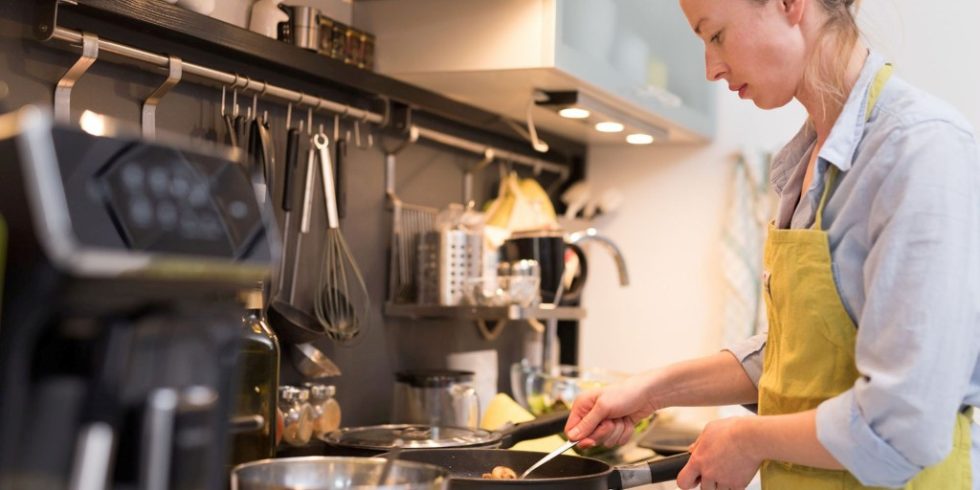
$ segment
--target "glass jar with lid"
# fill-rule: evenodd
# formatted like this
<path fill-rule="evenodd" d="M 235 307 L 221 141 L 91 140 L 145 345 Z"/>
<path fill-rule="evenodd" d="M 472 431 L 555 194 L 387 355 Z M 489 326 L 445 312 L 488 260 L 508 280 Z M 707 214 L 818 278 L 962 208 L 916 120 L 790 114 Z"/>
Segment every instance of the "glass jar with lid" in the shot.
<path fill-rule="evenodd" d="M 340 404 L 335 400 L 336 388 L 332 385 L 328 385 L 309 383 L 307 385 L 310 391 L 310 400 L 314 415 L 314 424 L 313 436 L 321 438 L 330 432 L 340 427 L 342 414 Z"/>
<path fill-rule="evenodd" d="M 280 409 L 283 415 L 284 421 L 283 441 L 292 446 L 303 446 L 309 443 L 313 433 L 313 411 L 309 401 L 309 391 L 291 386 L 282 386 L 280 390 Z"/>

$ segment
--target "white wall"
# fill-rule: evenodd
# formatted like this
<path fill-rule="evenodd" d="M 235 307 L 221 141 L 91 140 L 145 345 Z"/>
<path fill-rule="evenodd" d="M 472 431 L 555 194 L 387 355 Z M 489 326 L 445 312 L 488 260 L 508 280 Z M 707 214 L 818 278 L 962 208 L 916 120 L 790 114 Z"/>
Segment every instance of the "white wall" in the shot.
<path fill-rule="evenodd" d="M 247 27 L 251 6 L 255 0 L 216 0 L 215 9 L 210 16 L 241 27 Z M 352 0 L 286 0 L 282 3 L 289 5 L 303 5 L 317 7 L 327 16 L 342 23 L 350 24 L 352 17 Z"/>
<path fill-rule="evenodd" d="M 580 356 L 581 364 L 637 372 L 687 358 L 717 351 L 721 346 L 721 316 L 723 300 L 719 237 L 729 191 L 733 153 L 742 146 L 776 149 L 797 131 L 805 116 L 798 103 L 774 112 L 763 112 L 719 86 L 719 133 L 714 143 L 700 147 L 654 147 L 598 146 L 590 149 L 588 174 L 595 190 L 617 185 L 627 194 L 626 204 L 615 214 L 596 221 L 599 229 L 620 244 L 629 263 L 632 285 L 627 289 L 617 289 L 613 264 L 597 250 L 590 254 L 590 278 L 584 298 L 589 317 L 582 323 Z M 975 52 L 980 36 L 974 25 L 980 20 L 980 3 L 975 0 L 948 0 L 940 4 L 918 0 L 866 0 L 860 19 L 874 48 L 895 62 L 900 76 L 954 104 L 980 128 L 980 59 Z"/>

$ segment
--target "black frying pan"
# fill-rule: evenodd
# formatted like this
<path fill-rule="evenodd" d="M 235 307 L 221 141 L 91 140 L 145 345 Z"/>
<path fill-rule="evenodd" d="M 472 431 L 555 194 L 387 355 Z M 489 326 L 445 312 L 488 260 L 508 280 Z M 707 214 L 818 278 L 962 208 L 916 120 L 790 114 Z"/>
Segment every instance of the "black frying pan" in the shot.
<path fill-rule="evenodd" d="M 599 460 L 577 456 L 561 455 L 537 469 L 526 480 L 490 480 L 482 478 L 482 474 L 488 473 L 496 466 L 506 466 L 514 470 L 518 475 L 542 458 L 545 453 L 492 449 L 466 449 L 405 450 L 398 455 L 398 459 L 437 465 L 449 469 L 451 478 L 449 489 L 510 490 L 514 488 L 547 490 L 574 489 L 600 490 L 630 488 L 647 484 L 675 480 L 691 455 L 687 452 L 661 459 L 636 464 L 613 467 Z"/>

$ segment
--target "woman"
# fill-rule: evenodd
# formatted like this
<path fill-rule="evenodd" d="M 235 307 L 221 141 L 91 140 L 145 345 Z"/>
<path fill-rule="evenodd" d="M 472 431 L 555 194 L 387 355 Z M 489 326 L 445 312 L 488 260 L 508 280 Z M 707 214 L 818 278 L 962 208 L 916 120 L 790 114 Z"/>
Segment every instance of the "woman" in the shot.
<path fill-rule="evenodd" d="M 636 421 L 663 407 L 758 403 L 759 416 L 719 420 L 708 425 L 693 446 L 691 459 L 678 478 L 680 488 L 744 488 L 760 469 L 764 489 L 852 489 L 879 486 L 925 489 L 980 489 L 976 450 L 971 450 L 971 407 L 980 401 L 980 156 L 968 122 L 944 104 L 891 75 L 891 67 L 861 44 L 854 18 L 855 0 L 680 0 L 690 25 L 705 44 L 707 78 L 721 81 L 763 109 L 779 108 L 795 98 L 806 108 L 810 120 L 774 160 L 771 175 L 781 203 L 765 245 L 764 275 L 769 331 L 716 355 L 663 368 L 578 397 L 566 428 L 568 437 L 587 446 L 625 444 Z"/>

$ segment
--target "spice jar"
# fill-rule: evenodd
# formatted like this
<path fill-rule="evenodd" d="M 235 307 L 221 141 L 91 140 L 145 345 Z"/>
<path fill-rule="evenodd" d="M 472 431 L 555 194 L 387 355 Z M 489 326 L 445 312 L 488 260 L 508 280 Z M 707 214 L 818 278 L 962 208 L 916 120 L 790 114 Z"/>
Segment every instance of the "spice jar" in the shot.
<path fill-rule="evenodd" d="M 283 441 L 292 446 L 303 446 L 309 443 L 313 430 L 313 411 L 308 400 L 310 391 L 290 386 L 285 386 L 280 389 L 280 409 L 283 413 L 284 421 Z"/>
<path fill-rule="evenodd" d="M 318 384 L 309 384 L 311 400 L 311 404 L 314 416 L 313 431 L 314 436 L 319 437 L 325 436 L 326 434 L 339 428 L 341 421 L 341 407 L 334 397 L 336 392 L 335 386 Z"/>

